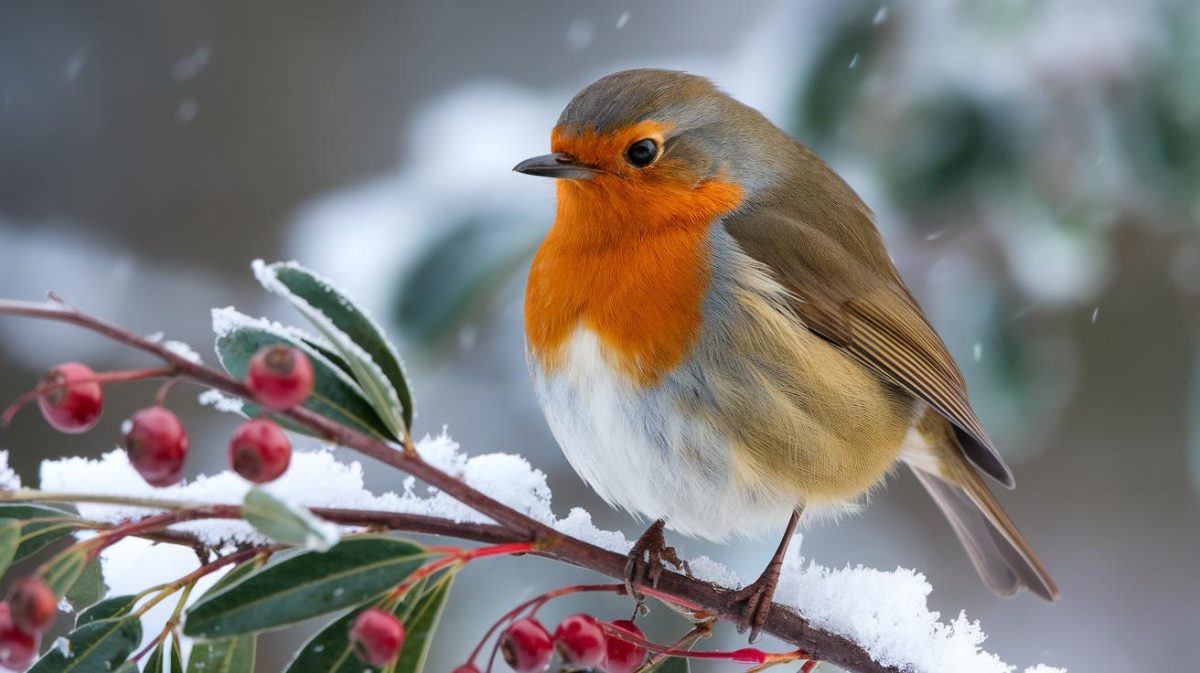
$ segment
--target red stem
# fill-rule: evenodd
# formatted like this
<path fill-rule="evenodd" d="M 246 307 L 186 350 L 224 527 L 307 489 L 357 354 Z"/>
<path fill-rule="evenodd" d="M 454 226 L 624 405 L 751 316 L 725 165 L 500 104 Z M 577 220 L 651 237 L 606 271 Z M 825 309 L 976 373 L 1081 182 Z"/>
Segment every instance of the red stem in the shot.
<path fill-rule="evenodd" d="M 473 663 L 483 646 L 501 625 L 514 619 L 517 615 L 533 606 L 531 614 L 536 614 L 537 609 L 550 600 L 565 595 L 584 592 L 613 592 L 619 595 L 625 593 L 625 584 L 614 584 L 572 585 L 547 592 L 521 603 L 500 617 L 488 630 L 473 649 L 467 662 Z"/>
<path fill-rule="evenodd" d="M 809 656 L 806 652 L 799 650 L 783 653 L 770 653 L 751 647 L 730 651 L 696 651 L 680 649 L 655 643 L 624 630 L 602 622 L 602 627 L 607 635 L 644 648 L 650 651 L 670 656 L 688 658 L 730 660 L 735 662 L 760 665 L 766 663 L 787 661 Z"/>
<path fill-rule="evenodd" d="M 532 542 L 495 545 L 468 550 L 458 549 L 452 549 L 447 556 L 425 565 L 410 574 L 403 583 L 399 585 L 389 594 L 389 598 L 395 598 L 401 596 L 418 581 L 446 567 L 457 564 L 465 564 L 473 560 L 492 556 L 528 553 L 536 549 Z M 442 548 L 431 548 L 430 551 L 435 551 Z"/>
<path fill-rule="evenodd" d="M 100 373 L 95 376 L 77 380 L 45 383 L 25 393 L 9 405 L 0 416 L 0 426 L 7 427 L 21 408 L 46 393 L 58 388 L 85 383 L 99 383 L 104 384 L 142 380 L 167 376 L 173 376 L 176 372 L 176 367 L 160 367 L 131 370 L 124 370 Z"/>

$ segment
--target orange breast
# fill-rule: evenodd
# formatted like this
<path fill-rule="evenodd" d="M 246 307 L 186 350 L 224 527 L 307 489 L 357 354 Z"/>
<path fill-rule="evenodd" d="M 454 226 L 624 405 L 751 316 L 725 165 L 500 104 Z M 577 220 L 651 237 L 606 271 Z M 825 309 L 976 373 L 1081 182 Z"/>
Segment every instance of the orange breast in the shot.
<path fill-rule="evenodd" d="M 554 225 L 533 260 L 526 296 L 525 319 L 529 347 L 545 371 L 554 372 L 562 367 L 562 347 L 578 326 L 596 333 L 610 364 L 642 385 L 654 385 L 684 358 L 700 331 L 702 303 L 709 281 L 708 230 L 715 219 L 735 209 L 742 199 L 739 185 L 714 179 L 697 184 L 673 179 L 665 172 L 659 176 L 636 179 L 605 174 L 582 182 L 559 180 L 558 211 Z"/>

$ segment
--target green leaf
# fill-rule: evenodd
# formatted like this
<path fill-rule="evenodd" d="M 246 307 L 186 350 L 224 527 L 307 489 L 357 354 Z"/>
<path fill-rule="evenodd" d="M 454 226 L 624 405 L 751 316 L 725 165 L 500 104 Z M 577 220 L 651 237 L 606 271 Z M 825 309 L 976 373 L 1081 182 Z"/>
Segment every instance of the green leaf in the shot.
<path fill-rule="evenodd" d="M 9 518 L 23 521 L 19 546 L 12 562 L 19 562 L 33 555 L 47 545 L 73 532 L 80 520 L 70 512 L 57 508 L 43 505 L 29 504 L 3 503 L 0 507 L 0 518 Z"/>
<path fill-rule="evenodd" d="M 127 617 L 119 619 L 107 619 L 90 622 L 67 635 L 69 655 L 57 647 L 49 649 L 30 670 L 29 673 L 90 673 L 113 670 L 126 661 L 140 643 L 142 636 L 141 621 L 136 617 Z"/>
<path fill-rule="evenodd" d="M 182 657 L 178 640 L 174 638 L 170 639 L 170 645 L 166 637 L 157 644 L 147 661 L 142 673 L 184 673 L 184 668 L 182 662 Z M 247 673 L 252 669 L 246 669 Z"/>
<path fill-rule="evenodd" d="M 318 551 L 326 551 L 339 541 L 340 533 L 337 526 L 316 517 L 305 508 L 289 505 L 257 487 L 247 492 L 242 509 L 243 518 L 261 533 L 280 543 L 299 546 Z"/>
<path fill-rule="evenodd" d="M 149 656 L 143 669 L 143 673 L 172 673 L 169 668 L 164 667 L 170 660 L 164 656 L 164 651 L 167 646 L 165 640 L 159 642 Z"/>
<path fill-rule="evenodd" d="M 65 595 L 81 577 L 88 563 L 87 554 L 83 549 L 77 549 L 62 554 L 51 561 L 42 578 L 55 594 L 60 597 Z"/>
<path fill-rule="evenodd" d="M 405 624 L 405 640 L 393 671 L 397 673 L 419 673 L 423 668 L 433 634 L 445 605 L 451 582 L 447 580 L 442 582 L 433 582 L 432 589 L 425 590 L 425 582 L 413 587 L 393 612 Z M 336 620 L 310 639 L 289 664 L 287 673 L 358 673 L 378 670 L 362 663 L 356 657 L 348 637 L 352 623 L 362 611 L 368 608 L 370 604 L 359 607 Z"/>
<path fill-rule="evenodd" d="M 274 629 L 359 604 L 399 584 L 426 559 L 427 552 L 419 546 L 397 539 L 377 536 L 347 538 L 326 552 L 303 552 L 266 566 L 238 583 L 219 592 L 205 596 L 188 610 L 183 632 L 191 637 L 216 638 Z"/>
<path fill-rule="evenodd" d="M 244 673 L 254 670 L 256 651 L 256 637 L 251 635 L 243 635 L 235 637 L 216 640 L 204 640 L 196 642 L 190 654 L 187 673 Z"/>
<path fill-rule="evenodd" d="M 399 439 L 411 427 L 413 410 L 412 398 L 403 366 L 397 353 L 379 325 L 329 281 L 294 263 L 276 263 L 268 265 L 256 260 L 254 267 L 256 276 L 266 289 L 287 299 L 336 349 L 381 416 Z"/>
<path fill-rule="evenodd" d="M 15 558 L 20 542 L 22 526 L 20 521 L 13 519 L 1 519 L 0 524 L 0 577 L 6 572 Z"/>
<path fill-rule="evenodd" d="M 77 629 L 91 622 L 112 618 L 124 615 L 131 611 L 138 601 L 138 597 L 134 595 L 121 595 L 102 600 L 79 613 L 76 619 L 76 625 Z"/>
<path fill-rule="evenodd" d="M 78 610 L 94 604 L 103 599 L 109 588 L 105 584 L 99 559 L 97 558 L 86 564 L 80 576 L 66 593 L 65 597 L 74 608 Z"/>
<path fill-rule="evenodd" d="M 406 628 L 406 637 L 394 671 L 398 673 L 419 673 L 423 670 L 432 642 L 434 634 L 443 612 L 453 580 L 449 579 L 441 582 L 433 581 L 432 588 L 416 598 L 409 594 L 395 612 L 402 620 Z"/>
<path fill-rule="evenodd" d="M 541 237 L 541 233 L 499 217 L 471 218 L 455 226 L 446 227 L 446 232 L 424 250 L 421 256 L 401 280 L 393 307 L 395 318 L 407 336 L 427 347 L 432 347 L 459 333 L 460 329 L 505 286 L 503 281 L 525 265 Z"/>
<path fill-rule="evenodd" d="M 263 559 L 255 559 L 238 565 L 224 575 L 211 587 L 203 594 L 206 596 L 217 593 L 227 587 L 239 582 L 263 566 Z"/>
<path fill-rule="evenodd" d="M 276 345 L 290 345 L 303 351 L 312 363 L 314 371 L 314 390 L 303 406 L 311 411 L 359 431 L 385 439 L 395 439 L 387 426 L 351 379 L 298 337 L 285 336 L 264 327 L 248 325 L 233 328 L 221 334 L 216 341 L 216 349 L 222 365 L 231 376 L 240 380 L 244 378 L 249 361 L 260 348 Z M 312 434 L 311 430 L 277 414 L 272 417 L 289 429 L 306 434 Z M 262 409 L 251 402 L 243 402 L 242 410 L 248 417 L 262 414 Z"/>
<path fill-rule="evenodd" d="M 256 652 L 256 636 L 245 635 L 232 638 L 212 640 L 200 640 L 195 642 L 190 654 L 187 669 L 187 673 L 237 673 L 253 671 Z M 205 597 L 216 594 L 239 583 L 262 566 L 260 558 L 236 566 L 217 581 L 204 595 Z"/>

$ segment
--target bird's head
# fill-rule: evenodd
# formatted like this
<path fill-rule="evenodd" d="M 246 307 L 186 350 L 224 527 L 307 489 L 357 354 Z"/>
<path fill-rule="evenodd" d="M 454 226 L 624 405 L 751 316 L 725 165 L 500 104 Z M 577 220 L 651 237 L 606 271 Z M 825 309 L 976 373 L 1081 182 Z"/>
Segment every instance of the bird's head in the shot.
<path fill-rule="evenodd" d="M 623 228 L 645 228 L 702 217 L 706 220 L 735 209 L 745 197 L 767 183 L 781 164 L 774 158 L 782 133 L 759 113 L 721 92 L 708 79 L 676 71 L 642 69 L 622 71 L 602 78 L 579 92 L 562 112 L 551 138 L 552 153 L 522 161 L 514 171 L 559 179 L 559 211 L 579 209 L 594 213 L 600 209 L 615 215 Z"/>

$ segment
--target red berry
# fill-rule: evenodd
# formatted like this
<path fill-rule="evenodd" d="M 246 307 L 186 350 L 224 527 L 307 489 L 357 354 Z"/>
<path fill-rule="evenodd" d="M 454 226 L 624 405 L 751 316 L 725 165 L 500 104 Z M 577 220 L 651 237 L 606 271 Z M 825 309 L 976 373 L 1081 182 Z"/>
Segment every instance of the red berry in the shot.
<path fill-rule="evenodd" d="M 405 633 L 402 623 L 393 615 L 377 608 L 370 608 L 359 615 L 355 620 L 350 631 L 350 639 L 357 657 L 364 663 L 379 667 L 387 666 L 395 660 L 399 653 L 403 644 Z"/>
<path fill-rule="evenodd" d="M 158 488 L 177 484 L 183 477 L 183 467 L 188 452 L 189 442 L 186 430 L 175 414 L 161 406 L 152 406 L 135 412 L 123 425 L 124 438 L 123 443 L 131 464 L 148 483 Z"/>
<path fill-rule="evenodd" d="M 257 351 L 250 361 L 246 375 L 246 384 L 254 394 L 257 401 L 266 408 L 276 410 L 288 409 L 302 403 L 311 393 L 314 381 L 313 368 L 307 356 L 297 348 L 286 346 L 266 346 Z"/>
<path fill-rule="evenodd" d="M 474 663 L 468 662 L 454 669 L 453 673 L 480 673 L 479 669 Z"/>
<path fill-rule="evenodd" d="M 514 622 L 506 629 L 501 638 L 501 650 L 506 662 L 519 673 L 533 673 L 547 670 L 552 662 L 554 653 L 553 642 L 549 633 L 535 618 L 524 618 Z"/>
<path fill-rule="evenodd" d="M 646 649 L 642 646 L 631 643 L 606 633 L 607 646 L 606 659 L 604 667 L 606 673 L 631 673 L 641 667 L 646 657 Z M 646 637 L 640 628 L 632 620 L 618 620 L 608 623 L 611 627 L 621 630 L 641 639 Z"/>
<path fill-rule="evenodd" d="M 602 664 L 606 656 L 606 639 L 604 631 L 595 618 L 585 614 L 576 614 L 564 619 L 555 630 L 554 639 L 558 650 L 564 661 L 574 669 L 592 669 Z"/>
<path fill-rule="evenodd" d="M 288 437 L 278 425 L 269 419 L 259 418 L 245 422 L 235 430 L 229 445 L 229 460 L 234 470 L 245 479 L 257 483 L 273 481 L 286 471 L 289 465 L 291 456 L 291 444 Z"/>
<path fill-rule="evenodd" d="M 85 432 L 97 424 L 103 409 L 103 394 L 102 385 L 94 380 L 96 373 L 86 365 L 69 361 L 49 370 L 42 378 L 39 387 L 55 385 L 39 395 L 38 403 L 42 414 L 50 425 L 61 432 L 75 434 Z"/>
<path fill-rule="evenodd" d="M 39 649 L 39 637 L 21 630 L 14 624 L 8 602 L 0 603 L 0 667 L 12 670 L 24 670 L 31 664 Z"/>
<path fill-rule="evenodd" d="M 54 620 L 57 610 L 57 602 L 54 592 L 40 579 L 33 577 L 26 577 L 14 583 L 10 590 L 8 600 L 11 611 L 11 619 L 18 628 L 27 633 L 36 634 L 43 632 Z"/>

